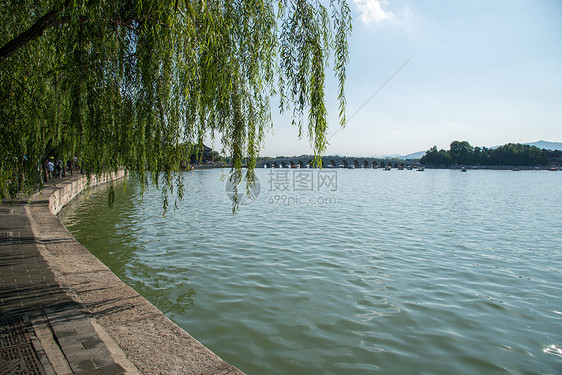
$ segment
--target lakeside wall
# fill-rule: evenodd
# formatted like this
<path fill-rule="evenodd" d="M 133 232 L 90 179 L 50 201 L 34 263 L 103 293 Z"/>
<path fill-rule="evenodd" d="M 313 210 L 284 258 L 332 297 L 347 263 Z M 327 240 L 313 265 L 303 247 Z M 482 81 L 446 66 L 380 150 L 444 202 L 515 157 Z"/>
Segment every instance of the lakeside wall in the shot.
<path fill-rule="evenodd" d="M 123 354 L 136 368 L 126 373 L 135 373 L 136 369 L 145 374 L 197 374 L 244 375 L 241 371 L 226 362 L 179 327 L 148 301 L 123 282 L 95 257 L 70 234 L 56 215 L 60 210 L 88 187 L 125 177 L 125 173 L 121 170 L 117 173 L 92 179 L 89 186 L 86 177 L 79 175 L 69 176 L 54 187 L 48 187 L 32 197 L 26 209 L 34 235 L 39 243 L 39 249 L 63 290 L 75 300 L 88 318 L 104 332 L 100 336 L 119 349 L 117 355 Z"/>
<path fill-rule="evenodd" d="M 64 181 L 49 195 L 49 209 L 53 215 L 57 215 L 62 209 L 85 190 L 89 188 L 123 178 L 127 175 L 124 170 L 119 170 L 119 171 L 101 176 L 92 176 L 89 184 L 86 176 L 81 175 L 78 179 L 73 179 L 68 181 Z"/>

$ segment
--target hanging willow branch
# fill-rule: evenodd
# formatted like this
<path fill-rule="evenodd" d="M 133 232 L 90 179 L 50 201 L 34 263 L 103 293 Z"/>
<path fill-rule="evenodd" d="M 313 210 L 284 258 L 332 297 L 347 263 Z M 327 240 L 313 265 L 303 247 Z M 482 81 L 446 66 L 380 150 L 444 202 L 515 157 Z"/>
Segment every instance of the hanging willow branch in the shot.
<path fill-rule="evenodd" d="M 87 173 L 102 173 L 124 167 L 135 174 L 143 183 L 153 182 L 168 191 L 176 184 L 175 192 L 181 196 L 181 180 L 176 172 L 191 146 L 200 143 L 206 134 L 220 134 L 224 152 L 233 159 L 233 169 L 240 169 L 245 159 L 250 169 L 254 167 L 267 128 L 271 126 L 270 99 L 275 93 L 279 93 L 281 110 L 292 110 L 299 133 L 307 135 L 318 157 L 326 148 L 327 115 L 325 85 L 327 63 L 333 58 L 333 71 L 339 82 L 338 92 L 340 124 L 345 125 L 345 99 L 343 91 L 348 53 L 347 38 L 351 29 L 350 11 L 345 0 L 332 0 L 327 8 L 319 0 L 127 0 L 115 1 L 23 0 L 0 3 L 0 195 L 4 197 L 32 187 L 39 169 L 50 155 L 65 160 L 76 155 Z"/>

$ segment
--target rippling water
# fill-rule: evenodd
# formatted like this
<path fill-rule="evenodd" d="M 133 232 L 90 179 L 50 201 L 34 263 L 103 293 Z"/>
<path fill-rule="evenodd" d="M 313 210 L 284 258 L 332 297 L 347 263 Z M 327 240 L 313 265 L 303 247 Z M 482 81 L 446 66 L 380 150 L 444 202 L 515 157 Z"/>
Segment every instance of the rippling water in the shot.
<path fill-rule="evenodd" d="M 185 174 L 186 196 L 177 211 L 170 210 L 164 219 L 159 191 L 149 189 L 141 199 L 139 186 L 131 182 L 118 185 L 116 206 L 108 209 L 105 189 L 81 197 L 63 212 L 62 220 L 75 237 L 125 281 L 196 338 L 226 360 L 249 374 L 531 374 L 561 374 L 562 310 L 562 172 L 539 172 L 427 170 L 423 171 L 337 170 L 337 187 L 305 193 L 291 186 L 288 192 L 271 191 L 280 176 L 270 176 L 271 170 L 257 171 L 262 184 L 260 197 L 233 216 L 220 170 L 197 170 Z M 318 172 L 314 169 L 312 178 L 318 183 Z M 294 171 L 285 170 L 293 178 Z"/>

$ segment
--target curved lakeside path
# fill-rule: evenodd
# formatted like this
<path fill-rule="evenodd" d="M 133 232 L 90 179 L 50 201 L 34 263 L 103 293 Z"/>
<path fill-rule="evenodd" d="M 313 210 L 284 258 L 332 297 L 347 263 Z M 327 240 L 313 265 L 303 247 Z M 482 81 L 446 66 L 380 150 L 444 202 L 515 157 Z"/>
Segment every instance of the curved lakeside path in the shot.
<path fill-rule="evenodd" d="M 69 374 L 244 374 L 209 350 L 170 320 L 144 298 L 120 280 L 69 233 L 56 215 L 60 210 L 87 187 L 86 177 L 75 175 L 45 185 L 43 190 L 29 198 L 10 203 L 4 200 L 0 208 L 0 373 Z M 92 178 L 91 186 L 125 176 L 122 172 L 107 178 Z"/>

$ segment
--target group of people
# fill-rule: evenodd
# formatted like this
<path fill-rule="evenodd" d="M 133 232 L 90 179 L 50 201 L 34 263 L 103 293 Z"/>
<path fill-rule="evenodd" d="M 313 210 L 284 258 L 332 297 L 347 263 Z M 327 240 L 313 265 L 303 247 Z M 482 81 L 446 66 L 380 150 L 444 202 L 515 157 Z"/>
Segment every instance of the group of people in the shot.
<path fill-rule="evenodd" d="M 76 161 L 76 157 L 72 158 L 73 159 L 68 160 L 66 164 L 60 159 L 56 159 L 51 157 L 47 161 L 45 165 L 46 176 L 46 180 L 56 178 L 61 179 L 66 176 L 67 170 L 72 175 L 74 170 L 77 165 Z"/>

